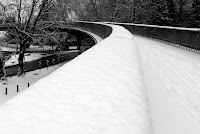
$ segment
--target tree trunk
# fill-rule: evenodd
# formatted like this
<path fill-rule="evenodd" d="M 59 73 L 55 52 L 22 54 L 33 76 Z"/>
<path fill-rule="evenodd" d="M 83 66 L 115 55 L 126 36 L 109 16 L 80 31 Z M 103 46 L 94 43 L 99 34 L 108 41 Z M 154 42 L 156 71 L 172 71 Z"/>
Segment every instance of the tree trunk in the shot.
<path fill-rule="evenodd" d="M 133 16 L 134 15 L 133 23 L 136 23 L 136 6 L 134 2 Z"/>
<path fill-rule="evenodd" d="M 21 43 L 20 46 L 20 51 L 18 61 L 18 67 L 19 65 L 18 72 L 18 76 L 19 76 L 23 75 L 24 71 L 23 63 L 24 55 L 25 50 L 23 49 L 24 44 L 22 45 Z"/>
<path fill-rule="evenodd" d="M 78 49 L 79 51 L 82 45 L 81 40 L 81 39 L 78 35 L 76 36 L 78 45 Z"/>
<path fill-rule="evenodd" d="M 4 77 L 5 73 L 3 68 L 4 68 L 3 58 L 1 56 L 0 58 L 0 80 Z"/>

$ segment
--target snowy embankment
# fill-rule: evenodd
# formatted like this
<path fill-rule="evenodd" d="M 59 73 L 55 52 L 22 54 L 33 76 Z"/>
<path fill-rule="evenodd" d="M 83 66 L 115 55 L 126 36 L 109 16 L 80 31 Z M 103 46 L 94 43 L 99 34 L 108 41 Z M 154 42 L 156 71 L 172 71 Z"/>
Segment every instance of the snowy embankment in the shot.
<path fill-rule="evenodd" d="M 35 83 L 39 80 L 47 76 L 56 70 L 64 64 L 62 63 L 59 64 L 54 66 L 47 67 L 49 68 L 44 68 L 37 70 L 33 70 L 35 71 L 28 72 L 22 77 L 14 76 L 10 78 L 11 77 L 7 77 L 7 81 L 1 81 L 0 84 L 0 105 L 1 105 L 10 99 L 11 99 L 16 96 L 20 94 L 18 93 L 21 92 L 22 92 L 27 89 L 28 89 L 28 82 L 30 86 L 31 85 Z M 5 95 L 5 90 L 7 87 L 7 95 Z M 19 92 L 18 92 L 17 91 L 17 85 L 19 86 L 18 88 Z M 1 130 L 1 126 L 0 128 Z"/>
<path fill-rule="evenodd" d="M 132 35 L 130 32 L 119 26 L 112 26 L 113 30 L 112 34 L 98 44 L 57 70 L 47 77 L 39 81 L 28 89 L 21 93 L 17 96 L 3 104 L 0 108 L 0 133 L 19 134 L 29 134 L 33 133 L 50 134 L 56 134 L 54 133 L 65 134 L 80 133 L 89 134 L 93 133 L 98 134 L 151 134 L 152 132 L 146 90 L 144 86 L 142 71 L 137 47 Z"/>

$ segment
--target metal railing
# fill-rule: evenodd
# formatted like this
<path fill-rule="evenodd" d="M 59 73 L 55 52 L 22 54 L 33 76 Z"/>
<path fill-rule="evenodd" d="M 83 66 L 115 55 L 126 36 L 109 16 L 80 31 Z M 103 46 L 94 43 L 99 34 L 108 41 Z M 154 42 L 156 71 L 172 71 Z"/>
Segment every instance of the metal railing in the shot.
<path fill-rule="evenodd" d="M 84 30 L 90 31 L 95 34 L 104 39 L 109 36 L 112 32 L 112 28 L 109 26 L 102 24 L 103 23 L 93 22 L 80 21 L 75 23 L 74 22 L 73 26 Z"/>
<path fill-rule="evenodd" d="M 40 69 L 55 65 L 56 65 L 63 62 L 72 60 L 73 59 L 79 55 L 79 53 L 77 52 L 73 52 L 69 53 L 60 53 L 54 54 L 44 57 L 41 58 L 33 61 L 27 62 L 24 63 L 24 69 L 25 73 L 28 72 L 36 70 L 36 69 Z M 18 74 L 18 65 L 16 64 L 17 65 L 7 66 L 5 68 L 6 72 L 6 76 L 9 77 L 13 76 Z"/>
<path fill-rule="evenodd" d="M 139 24 L 123 23 L 118 23 L 108 22 L 106 23 L 112 24 L 119 25 L 124 27 L 134 34 L 152 38 L 157 39 L 163 41 L 169 42 L 170 44 L 171 45 L 185 49 L 196 53 L 200 53 L 199 51 L 200 49 L 200 29 L 196 28 L 191 28 L 173 27 L 164 26 L 150 25 Z"/>

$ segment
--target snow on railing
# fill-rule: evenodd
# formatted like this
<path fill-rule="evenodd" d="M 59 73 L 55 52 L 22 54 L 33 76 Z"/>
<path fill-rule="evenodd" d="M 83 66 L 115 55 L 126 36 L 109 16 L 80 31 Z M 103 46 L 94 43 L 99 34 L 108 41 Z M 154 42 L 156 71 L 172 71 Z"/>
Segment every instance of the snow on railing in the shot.
<path fill-rule="evenodd" d="M 105 39 L 95 46 L 83 53 L 79 56 L 54 72 L 47 77 L 43 78 L 26 90 L 0 106 L 0 133 L 26 133 L 30 134 L 34 133 L 51 134 L 57 133 L 62 134 L 82 133 L 87 134 L 95 133 L 96 134 L 151 134 L 152 130 L 149 113 L 149 107 L 147 99 L 146 89 L 144 85 L 142 70 L 137 46 L 131 33 L 122 27 L 118 26 L 82 22 L 78 26 L 89 30 L 105 38 Z"/>
<path fill-rule="evenodd" d="M 99 36 L 104 39 L 109 36 L 112 32 L 112 28 L 107 25 L 102 25 L 101 23 L 95 22 L 79 21 L 75 23 L 74 22 L 73 26 L 81 29 L 89 31 Z"/>
<path fill-rule="evenodd" d="M 192 52 L 200 54 L 200 43 L 199 45 L 200 39 L 200 29 L 198 28 L 193 28 L 175 27 L 167 26 L 149 25 L 142 24 L 124 23 L 107 22 L 103 22 L 105 23 L 119 25 L 124 27 L 134 34 L 140 35 L 165 41 L 169 42 L 168 44 L 184 49 Z"/>

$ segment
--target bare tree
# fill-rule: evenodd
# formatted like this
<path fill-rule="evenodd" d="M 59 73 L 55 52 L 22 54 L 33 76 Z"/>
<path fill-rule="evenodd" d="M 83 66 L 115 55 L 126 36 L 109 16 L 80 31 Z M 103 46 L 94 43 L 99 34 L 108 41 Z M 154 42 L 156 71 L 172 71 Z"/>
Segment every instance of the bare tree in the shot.
<path fill-rule="evenodd" d="M 99 21 L 103 21 L 122 22 L 130 22 L 139 23 L 146 22 L 146 18 L 144 18 L 148 16 L 148 11 L 146 8 L 146 7 L 148 4 L 148 0 L 83 0 L 85 1 L 81 1 L 80 8 L 78 9 L 80 9 L 77 13 L 78 17 L 80 20 Z"/>
<path fill-rule="evenodd" d="M 47 18 L 51 16 L 48 15 L 53 13 L 50 11 L 53 11 L 54 16 L 60 16 L 58 15 L 62 12 L 56 12 L 55 10 L 57 6 L 58 8 L 58 4 L 56 0 L 18 0 L 10 0 L 6 2 L 8 3 L 6 4 L 0 3 L 0 5 L 3 9 L 4 13 L 4 17 L 9 20 L 12 27 L 12 32 L 9 34 L 13 34 L 16 36 L 18 44 L 19 44 L 20 48 L 19 56 L 18 61 L 20 73 L 18 74 L 21 75 L 24 73 L 23 62 L 24 54 L 26 50 L 31 44 L 32 43 L 41 43 L 42 38 L 46 37 L 47 36 L 51 38 L 59 44 L 59 41 L 53 36 L 56 32 L 56 30 L 49 32 L 51 31 L 49 31 L 45 29 L 55 24 L 62 24 L 56 20 L 49 22 L 51 21 L 43 21 L 42 18 L 47 17 Z M 10 20 L 8 16 L 11 15 L 11 14 L 15 16 L 16 21 L 15 23 L 11 20 Z"/>
<path fill-rule="evenodd" d="M 192 13 L 190 21 L 190 27 L 198 27 L 199 29 L 200 25 L 200 1 L 198 0 L 193 0 L 192 7 Z"/>
<path fill-rule="evenodd" d="M 5 73 L 3 69 L 4 66 L 3 63 L 4 65 L 3 60 L 3 55 L 1 51 L 1 47 L 0 50 L 0 81 L 1 79 L 4 75 L 4 73 Z"/>
<path fill-rule="evenodd" d="M 80 6 L 81 6 L 81 13 L 79 10 L 78 14 L 77 12 L 79 19 L 83 20 L 98 21 L 115 21 L 120 22 L 118 21 L 124 20 L 129 17 L 126 16 L 130 13 L 131 6 L 130 1 L 124 0 L 85 0 L 84 2 L 83 0 Z"/>

